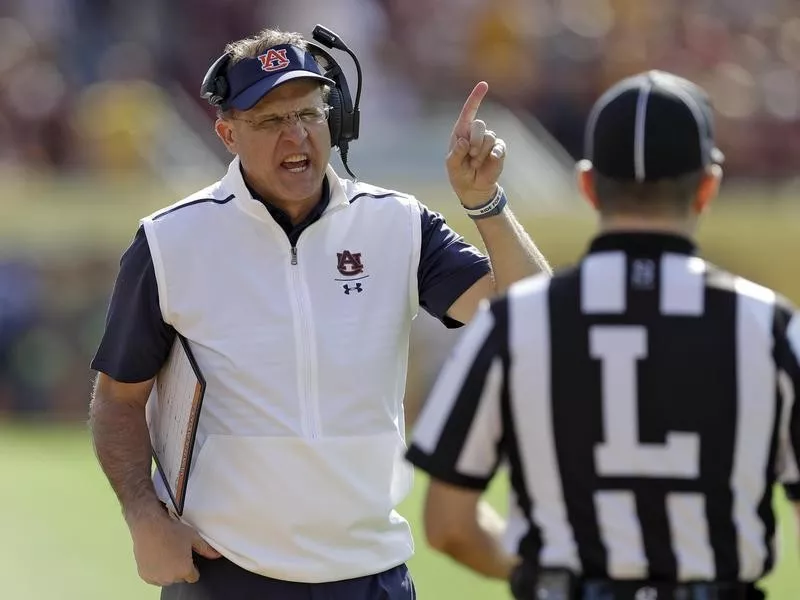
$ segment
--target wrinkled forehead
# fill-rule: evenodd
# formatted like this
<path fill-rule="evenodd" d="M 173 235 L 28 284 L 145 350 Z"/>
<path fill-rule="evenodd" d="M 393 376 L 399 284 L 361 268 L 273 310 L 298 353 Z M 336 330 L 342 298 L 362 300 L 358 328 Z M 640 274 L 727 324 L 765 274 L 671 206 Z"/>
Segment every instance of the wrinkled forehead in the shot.
<path fill-rule="evenodd" d="M 256 115 L 279 114 L 289 111 L 322 105 L 322 86 L 319 82 L 309 79 L 302 79 L 285 83 L 264 96 L 256 105 L 243 114 Z"/>

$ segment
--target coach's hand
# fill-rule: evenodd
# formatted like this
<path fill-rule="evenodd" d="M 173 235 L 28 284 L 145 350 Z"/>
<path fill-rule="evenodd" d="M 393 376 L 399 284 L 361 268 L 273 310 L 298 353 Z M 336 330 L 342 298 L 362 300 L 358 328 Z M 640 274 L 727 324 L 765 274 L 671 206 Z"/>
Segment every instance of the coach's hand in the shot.
<path fill-rule="evenodd" d="M 165 511 L 158 515 L 142 517 L 131 523 L 130 527 L 139 576 L 147 583 L 158 586 L 165 586 L 181 582 L 196 583 L 199 578 L 199 573 L 193 561 L 192 550 L 209 559 L 219 558 L 221 555 L 215 550 L 192 528 L 170 517 Z"/>
<path fill-rule="evenodd" d="M 505 142 L 496 136 L 495 132 L 487 129 L 484 121 L 476 118 L 481 103 L 489 88 L 487 82 L 481 81 L 475 87 L 467 99 L 455 124 L 451 137 L 446 163 L 449 179 L 452 187 L 462 204 L 468 208 L 474 208 L 488 202 L 495 193 L 499 176 L 502 171 L 506 152 Z"/>

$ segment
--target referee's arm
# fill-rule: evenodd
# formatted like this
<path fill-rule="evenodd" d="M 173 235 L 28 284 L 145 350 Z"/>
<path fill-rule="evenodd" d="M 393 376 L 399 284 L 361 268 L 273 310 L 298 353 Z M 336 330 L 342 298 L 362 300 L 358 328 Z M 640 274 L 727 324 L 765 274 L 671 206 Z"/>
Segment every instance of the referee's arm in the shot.
<path fill-rule="evenodd" d="M 782 330 L 786 333 L 779 337 L 776 352 L 779 371 L 786 376 L 783 381 L 789 388 L 784 395 L 786 403 L 795 400 L 787 407 L 789 411 L 788 418 L 783 421 L 784 430 L 780 433 L 781 446 L 779 450 L 781 470 L 779 474 L 788 498 L 795 504 L 799 538 L 800 536 L 800 312 L 782 306 L 779 310 L 778 331 Z"/>
<path fill-rule="evenodd" d="M 430 475 L 425 508 L 425 529 L 429 545 L 485 576 L 507 579 L 518 559 L 504 550 L 501 541 L 506 523 L 481 497 L 495 473 L 501 458 L 502 419 L 500 398 L 504 384 L 505 362 L 503 358 L 507 335 L 504 315 L 507 300 L 501 299 L 492 304 L 484 303 L 459 340 L 439 376 L 417 424 L 407 456 L 410 462 Z"/>

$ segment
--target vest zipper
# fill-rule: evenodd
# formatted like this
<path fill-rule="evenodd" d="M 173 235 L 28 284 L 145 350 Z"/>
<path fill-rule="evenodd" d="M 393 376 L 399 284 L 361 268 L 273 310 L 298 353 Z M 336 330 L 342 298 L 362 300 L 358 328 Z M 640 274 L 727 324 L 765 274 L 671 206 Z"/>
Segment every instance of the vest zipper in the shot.
<path fill-rule="evenodd" d="M 317 351 L 315 341 L 310 296 L 307 285 L 298 266 L 298 252 L 296 244 L 290 241 L 290 278 L 296 302 L 297 311 L 295 315 L 299 322 L 299 330 L 295 330 L 298 334 L 296 342 L 299 349 L 297 371 L 303 431 L 310 439 L 318 439 L 322 433 L 318 391 L 318 381 Z M 316 227 L 318 223 L 311 223 L 302 234 L 307 235 L 310 230 Z M 324 213 L 319 220 L 326 218 Z"/>
<path fill-rule="evenodd" d="M 302 274 L 298 268 L 297 249 L 293 244 L 291 248 L 291 265 L 290 272 L 297 309 L 296 317 L 299 322 L 299 327 L 297 343 L 299 350 L 297 367 L 298 371 L 299 397 L 302 414 L 303 429 L 306 435 L 312 439 L 318 439 L 321 434 L 321 420 L 316 388 L 317 366 L 317 360 L 310 297 Z"/>

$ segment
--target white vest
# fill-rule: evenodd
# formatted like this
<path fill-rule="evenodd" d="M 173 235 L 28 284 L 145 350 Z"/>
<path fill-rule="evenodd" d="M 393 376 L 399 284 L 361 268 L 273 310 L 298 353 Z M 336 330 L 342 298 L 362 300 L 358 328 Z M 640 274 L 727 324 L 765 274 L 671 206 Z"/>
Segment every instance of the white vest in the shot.
<path fill-rule="evenodd" d="M 207 382 L 183 517 L 219 552 L 245 569 L 281 580 L 312 582 L 333 581 L 377 573 L 407 561 L 414 552 L 409 523 L 394 510 L 412 488 L 413 472 L 405 462 L 403 405 L 410 324 L 418 309 L 417 273 L 421 240 L 421 207 L 414 197 L 339 178 L 329 166 L 327 173 L 332 198 L 322 217 L 301 234 L 294 253 L 288 238 L 263 205 L 252 198 L 241 177 L 238 157 L 220 182 L 142 220 L 153 259 L 163 320 L 187 338 Z M 153 478 L 162 501 L 168 496 L 158 476 Z"/>

